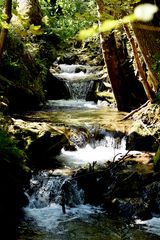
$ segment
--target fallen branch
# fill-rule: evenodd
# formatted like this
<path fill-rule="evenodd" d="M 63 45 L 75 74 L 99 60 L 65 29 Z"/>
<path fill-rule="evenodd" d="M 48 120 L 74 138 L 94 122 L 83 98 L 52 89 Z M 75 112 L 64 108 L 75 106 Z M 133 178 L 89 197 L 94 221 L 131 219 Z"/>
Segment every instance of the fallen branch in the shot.
<path fill-rule="evenodd" d="M 159 145 L 160 145 L 160 140 L 154 136 L 147 126 L 148 125 L 146 125 L 141 121 L 143 120 L 139 120 L 140 123 L 143 127 L 148 133 L 148 134 L 154 138 Z"/>
<path fill-rule="evenodd" d="M 137 112 L 143 108 L 147 106 L 150 101 L 149 99 L 147 102 L 142 105 L 138 108 L 133 110 L 123 118 L 119 121 L 121 121 L 129 119 L 132 115 L 133 117 L 133 114 Z"/>

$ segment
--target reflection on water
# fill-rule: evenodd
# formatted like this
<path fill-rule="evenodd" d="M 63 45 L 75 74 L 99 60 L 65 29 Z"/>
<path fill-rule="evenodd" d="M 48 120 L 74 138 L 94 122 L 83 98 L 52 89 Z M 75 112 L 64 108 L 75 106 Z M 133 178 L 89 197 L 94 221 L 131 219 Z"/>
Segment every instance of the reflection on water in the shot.
<path fill-rule="evenodd" d="M 31 121 L 41 121 L 52 122 L 53 124 L 64 125 L 85 126 L 83 127 L 94 126 L 92 125 L 107 128 L 111 130 L 116 130 L 124 132 L 128 130 L 126 129 L 131 125 L 132 121 L 128 120 L 124 122 L 120 121 L 127 113 L 122 112 L 118 112 L 115 108 L 111 108 L 106 106 L 97 105 L 93 102 L 89 102 L 82 99 L 83 100 L 78 100 L 50 100 L 43 110 L 39 111 L 30 112 L 25 114 L 25 119 Z"/>

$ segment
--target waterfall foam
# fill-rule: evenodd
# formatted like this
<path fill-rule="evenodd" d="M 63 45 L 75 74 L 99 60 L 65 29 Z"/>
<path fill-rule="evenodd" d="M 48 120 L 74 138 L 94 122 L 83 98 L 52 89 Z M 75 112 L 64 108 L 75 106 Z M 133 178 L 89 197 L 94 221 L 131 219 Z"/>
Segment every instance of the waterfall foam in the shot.
<path fill-rule="evenodd" d="M 71 99 L 90 99 L 90 95 L 92 91 L 92 93 L 95 91 L 94 86 L 94 81 L 99 79 L 102 74 L 101 75 L 100 69 L 98 70 L 97 71 L 96 67 L 87 66 L 79 65 L 73 65 L 59 64 L 61 65 L 56 65 L 56 69 L 59 68 L 60 70 L 57 74 L 57 70 L 53 70 L 51 67 L 50 71 L 52 74 L 57 80 L 65 82 L 65 84 L 68 88 L 69 94 L 70 92 Z"/>
<path fill-rule="evenodd" d="M 126 137 L 114 137 L 114 133 L 105 132 L 105 136 L 103 139 L 99 140 L 91 139 L 91 142 L 84 147 L 83 148 L 77 147 L 77 151 L 69 151 L 64 149 L 64 147 L 61 151 L 61 155 L 57 156 L 58 161 L 65 163 L 65 165 L 74 168 L 85 165 L 89 163 L 97 162 L 99 164 L 103 164 L 107 161 L 113 161 L 117 160 L 128 152 L 126 149 Z M 131 151 L 127 154 L 138 154 L 141 152 L 137 151 Z"/>
<path fill-rule="evenodd" d="M 65 222 L 80 218 L 85 218 L 91 214 L 101 212 L 103 211 L 100 208 L 89 205 L 83 205 L 84 199 L 84 194 L 83 190 L 79 189 L 75 180 L 71 180 L 69 177 L 61 176 L 56 176 L 50 175 L 50 171 L 39 171 L 38 174 L 32 176 L 30 183 L 30 188 L 27 193 L 29 200 L 29 204 L 24 210 L 26 214 L 26 220 L 32 218 L 37 227 L 46 231 L 52 231 L 58 227 L 62 222 Z M 64 191 L 65 195 L 66 210 L 66 214 L 63 214 L 61 203 L 61 192 Z"/>

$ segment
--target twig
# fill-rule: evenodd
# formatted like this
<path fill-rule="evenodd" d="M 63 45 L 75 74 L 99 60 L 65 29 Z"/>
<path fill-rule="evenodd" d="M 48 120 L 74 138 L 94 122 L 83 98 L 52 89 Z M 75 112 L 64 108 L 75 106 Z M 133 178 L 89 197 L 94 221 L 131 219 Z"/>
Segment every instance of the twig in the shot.
<path fill-rule="evenodd" d="M 149 99 L 147 102 L 142 105 L 138 108 L 133 110 L 123 118 L 119 121 L 121 121 L 129 119 L 132 115 L 133 117 L 133 114 L 137 112 L 146 106 L 147 106 L 150 101 Z"/>
<path fill-rule="evenodd" d="M 139 120 L 140 123 L 143 127 L 149 134 L 150 135 L 154 138 L 159 145 L 160 145 L 160 140 L 153 135 L 151 131 L 147 128 L 147 124 L 146 126 L 142 121 L 143 120 Z"/>

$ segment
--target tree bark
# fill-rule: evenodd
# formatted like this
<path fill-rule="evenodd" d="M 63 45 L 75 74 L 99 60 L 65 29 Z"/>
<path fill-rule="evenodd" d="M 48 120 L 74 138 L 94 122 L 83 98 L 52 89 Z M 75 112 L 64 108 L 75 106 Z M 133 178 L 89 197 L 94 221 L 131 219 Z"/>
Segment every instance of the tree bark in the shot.
<path fill-rule="evenodd" d="M 7 36 L 8 33 L 8 29 L 3 27 L 2 28 L 0 34 L 0 59 L 1 59 L 4 49 Z M 12 0 L 7 0 L 5 1 L 4 12 L 7 16 L 6 23 L 8 23 L 9 24 L 12 17 Z"/>
<path fill-rule="evenodd" d="M 132 77 L 126 74 L 127 70 L 129 73 L 132 69 L 127 65 L 124 63 L 128 60 L 124 58 L 126 57 L 121 53 L 117 47 L 117 44 L 115 39 L 114 32 L 109 33 L 107 32 L 103 32 L 101 33 L 100 34 L 100 38 L 102 50 L 102 52 L 105 64 L 107 68 L 112 88 L 116 101 L 118 110 L 123 111 L 129 111 L 136 107 L 138 107 L 138 105 L 134 106 L 134 102 L 136 98 L 135 96 L 139 94 L 139 93 L 136 89 L 135 85 L 137 84 L 138 86 L 138 81 L 133 83 L 133 75 Z M 99 25 L 105 19 L 105 15 L 107 12 L 105 5 L 103 0 L 96 0 L 99 20 Z M 143 88 L 140 90 L 140 94 L 142 92 Z M 132 88 L 133 84 L 134 86 L 132 90 Z M 134 75 L 134 79 L 135 81 L 135 77 Z M 128 69 L 123 69 L 126 68 Z"/>
<path fill-rule="evenodd" d="M 159 42 L 160 36 L 160 28 L 158 27 L 154 27 L 153 25 L 145 24 L 147 23 L 140 24 L 142 23 L 134 22 L 136 23 L 132 23 L 132 27 L 137 40 L 138 44 L 143 56 L 145 62 L 149 71 L 149 74 L 151 78 L 154 88 L 157 89 L 158 85 L 158 73 L 155 71 L 153 71 L 153 65 L 155 62 L 155 56 L 160 53 L 160 46 Z"/>
<path fill-rule="evenodd" d="M 30 23 L 36 25 L 42 25 L 42 13 L 40 5 L 38 0 L 29 0 L 30 9 L 29 10 L 28 14 L 30 19 Z"/>
<path fill-rule="evenodd" d="M 140 77 L 139 76 L 139 81 L 141 82 L 143 86 L 148 99 L 152 102 L 153 102 L 154 98 L 154 93 L 151 88 L 147 80 L 147 79 L 145 71 L 144 71 L 140 61 L 138 53 L 136 44 L 135 40 L 131 34 L 129 28 L 127 24 L 125 24 L 124 27 L 126 33 L 130 43 L 133 53 L 136 67 Z"/>
<path fill-rule="evenodd" d="M 42 25 L 42 13 L 41 8 L 39 2 L 39 0 L 18 0 L 19 7 L 18 8 L 19 13 L 23 15 L 27 15 L 29 18 L 30 24 L 38 25 Z"/>

